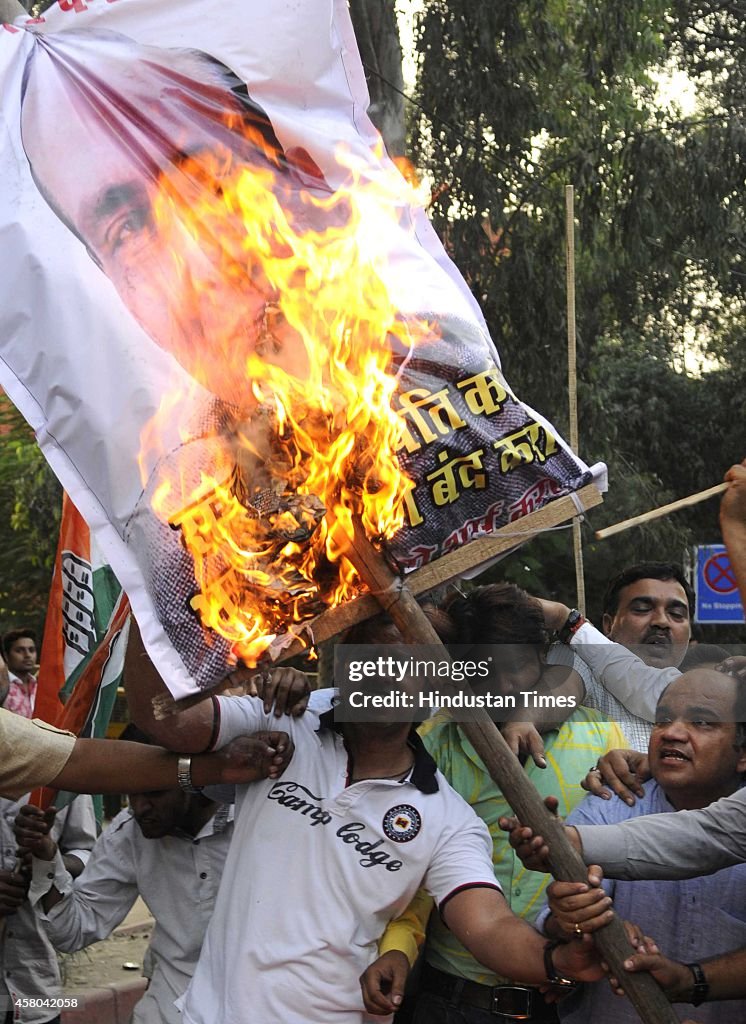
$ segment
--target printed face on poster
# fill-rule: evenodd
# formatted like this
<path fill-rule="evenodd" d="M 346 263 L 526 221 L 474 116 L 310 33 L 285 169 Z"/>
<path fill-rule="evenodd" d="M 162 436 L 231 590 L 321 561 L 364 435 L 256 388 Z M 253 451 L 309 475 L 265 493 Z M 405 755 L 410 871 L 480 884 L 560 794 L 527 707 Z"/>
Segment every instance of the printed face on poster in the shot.
<path fill-rule="evenodd" d="M 367 350 L 369 337 L 385 347 L 386 370 L 395 383 L 390 402 L 402 427 L 395 459 L 410 481 L 401 525 L 386 544 L 391 560 L 404 572 L 586 484 L 592 475 L 545 420 L 513 396 L 473 298 L 404 185 L 383 153 L 367 116 L 364 80 L 345 4 L 315 0 L 304 6 L 302 25 L 291 3 L 251 4 L 251 19 L 235 26 L 218 3 L 183 3 L 177 20 L 165 0 L 62 5 L 43 20 L 16 25 L 0 37 L 4 113 L 11 130 L 0 160 L 15 201 L 0 209 L 0 230 L 18 254 L 18 271 L 1 282 L 5 345 L 2 384 L 33 425 L 48 459 L 95 532 L 132 602 L 146 645 L 176 697 L 220 680 L 244 636 L 230 620 L 241 617 L 245 592 L 261 587 L 238 565 L 203 540 L 236 495 L 260 517 L 279 490 L 275 383 L 303 406 L 306 425 L 319 413 L 308 396 L 316 377 L 327 387 L 320 351 L 330 351 L 331 270 L 317 289 L 318 255 L 357 249 L 351 291 L 339 299 L 352 349 Z M 293 578 L 290 591 L 275 587 L 273 629 L 280 632 L 288 592 L 310 613 L 321 609 L 307 581 Z M 307 501 L 297 514 L 312 534 L 323 512 Z M 209 596 L 223 606 L 216 622 L 202 615 Z M 394 312 L 373 324 L 368 309 L 385 304 Z M 364 311 L 350 308 L 358 291 Z"/>

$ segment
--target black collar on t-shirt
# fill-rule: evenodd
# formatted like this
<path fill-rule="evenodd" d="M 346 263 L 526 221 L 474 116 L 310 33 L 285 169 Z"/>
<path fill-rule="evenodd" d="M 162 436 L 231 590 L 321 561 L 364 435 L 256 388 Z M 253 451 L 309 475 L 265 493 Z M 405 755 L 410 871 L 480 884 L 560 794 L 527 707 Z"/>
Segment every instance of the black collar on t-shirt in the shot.
<path fill-rule="evenodd" d="M 416 726 L 412 725 L 408 737 L 408 742 L 414 753 L 414 765 L 409 779 L 423 794 L 431 794 L 437 792 L 439 788 L 436 775 L 437 767 L 434 760 L 425 747 L 423 742 L 417 731 Z M 319 716 L 319 728 L 327 729 L 341 733 L 342 729 L 341 724 L 336 722 L 334 718 L 334 707 Z"/>

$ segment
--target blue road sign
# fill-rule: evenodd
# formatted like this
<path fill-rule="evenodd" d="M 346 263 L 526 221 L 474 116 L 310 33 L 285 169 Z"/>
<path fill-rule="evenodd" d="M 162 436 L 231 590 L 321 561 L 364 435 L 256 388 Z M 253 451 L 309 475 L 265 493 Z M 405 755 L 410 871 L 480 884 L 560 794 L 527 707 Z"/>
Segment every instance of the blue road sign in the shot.
<path fill-rule="evenodd" d="M 724 544 L 719 544 L 695 546 L 696 575 L 695 584 L 696 603 L 695 608 L 695 622 L 706 624 L 744 623 L 746 621 L 735 577 Z"/>

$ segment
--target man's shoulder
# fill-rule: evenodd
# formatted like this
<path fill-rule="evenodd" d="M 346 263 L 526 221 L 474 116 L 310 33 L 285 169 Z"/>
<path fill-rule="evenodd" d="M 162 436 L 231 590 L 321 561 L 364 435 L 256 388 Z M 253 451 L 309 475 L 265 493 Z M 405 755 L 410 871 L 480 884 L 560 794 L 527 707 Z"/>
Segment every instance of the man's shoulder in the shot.
<path fill-rule="evenodd" d="M 119 834 L 127 835 L 130 831 L 135 832 L 139 832 L 133 814 L 128 806 L 118 812 L 102 832 L 102 837 L 106 837 L 110 839 Z"/>
<path fill-rule="evenodd" d="M 433 749 L 443 744 L 451 742 L 453 738 L 457 733 L 457 726 L 447 711 L 440 710 L 418 725 L 417 731 L 426 746 L 431 753 Z"/>
<path fill-rule="evenodd" d="M 566 819 L 571 824 L 615 824 L 637 817 L 674 810 L 667 803 L 664 795 L 655 780 L 650 780 L 643 784 L 644 796 L 637 799 L 632 807 L 613 793 L 608 801 L 589 793 Z"/>

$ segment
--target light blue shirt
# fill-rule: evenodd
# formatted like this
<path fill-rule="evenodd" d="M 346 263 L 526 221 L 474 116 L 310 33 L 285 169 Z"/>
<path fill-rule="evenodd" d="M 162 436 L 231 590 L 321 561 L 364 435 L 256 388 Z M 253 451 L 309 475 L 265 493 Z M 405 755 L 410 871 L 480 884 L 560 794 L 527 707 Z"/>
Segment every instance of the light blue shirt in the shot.
<path fill-rule="evenodd" d="M 739 864 L 710 875 L 677 881 L 616 881 L 605 878 L 603 886 L 612 897 L 617 915 L 639 925 L 645 934 L 653 938 L 666 955 L 680 962 L 690 963 L 746 946 L 746 864 Z M 614 995 L 607 980 L 583 987 L 559 1005 L 559 1017 L 570 1024 L 588 1024 L 591 1020 L 608 1024 L 631 1024 L 640 1020 L 628 1000 Z M 674 811 L 658 783 L 652 781 L 645 784 L 645 796 L 630 807 L 617 797 L 607 801 L 589 795 L 566 819 L 568 824 L 613 824 L 635 817 Z M 695 1009 L 685 1004 L 676 1004 L 674 1008 L 681 1020 L 693 1017 L 705 1024 L 742 1024 L 746 1019 L 746 1000 L 729 1000 L 703 1004 Z M 537 918 L 536 926 L 541 929 L 549 913 L 546 906 Z"/>

